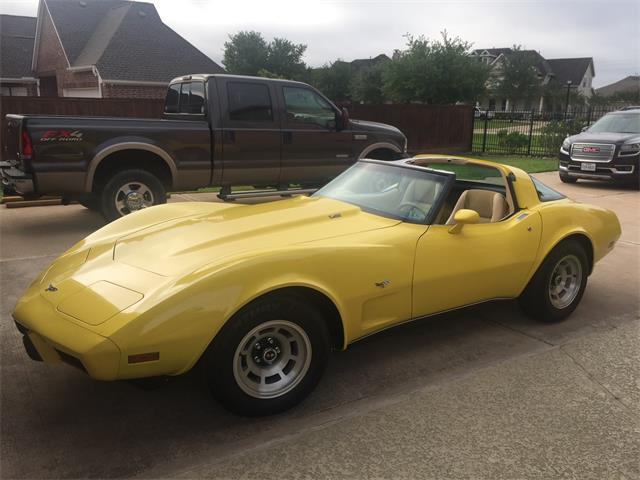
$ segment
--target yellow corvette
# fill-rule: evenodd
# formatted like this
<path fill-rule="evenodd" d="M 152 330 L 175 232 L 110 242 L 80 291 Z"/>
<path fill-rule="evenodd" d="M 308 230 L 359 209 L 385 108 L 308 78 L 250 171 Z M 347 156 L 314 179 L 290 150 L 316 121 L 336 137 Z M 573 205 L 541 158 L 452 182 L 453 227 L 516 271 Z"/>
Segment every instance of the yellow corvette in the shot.
<path fill-rule="evenodd" d="M 362 337 L 403 322 L 489 300 L 518 298 L 525 312 L 543 321 L 558 321 L 568 316 L 579 304 L 594 264 L 612 250 L 621 232 L 616 214 L 603 208 L 573 202 L 517 168 L 464 158 L 425 155 L 391 162 L 362 160 L 313 195 L 251 206 L 213 203 L 177 203 L 150 208 L 112 222 L 75 245 L 38 276 L 18 303 L 13 315 L 32 359 L 73 364 L 95 379 L 112 380 L 183 374 L 197 364 L 204 370 L 214 395 L 229 409 L 248 416 L 279 412 L 301 401 L 319 381 L 330 349 L 342 349 Z"/>

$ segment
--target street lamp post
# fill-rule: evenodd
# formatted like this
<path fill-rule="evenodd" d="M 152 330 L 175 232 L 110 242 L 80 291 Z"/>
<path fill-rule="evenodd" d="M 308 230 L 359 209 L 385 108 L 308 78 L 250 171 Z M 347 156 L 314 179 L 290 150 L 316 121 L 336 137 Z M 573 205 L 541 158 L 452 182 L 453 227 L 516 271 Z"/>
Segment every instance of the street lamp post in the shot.
<path fill-rule="evenodd" d="M 571 79 L 570 81 L 569 79 L 566 83 L 567 88 L 565 106 L 565 110 L 564 117 L 565 121 L 566 121 L 568 110 L 570 94 L 570 90 L 572 83 Z"/>

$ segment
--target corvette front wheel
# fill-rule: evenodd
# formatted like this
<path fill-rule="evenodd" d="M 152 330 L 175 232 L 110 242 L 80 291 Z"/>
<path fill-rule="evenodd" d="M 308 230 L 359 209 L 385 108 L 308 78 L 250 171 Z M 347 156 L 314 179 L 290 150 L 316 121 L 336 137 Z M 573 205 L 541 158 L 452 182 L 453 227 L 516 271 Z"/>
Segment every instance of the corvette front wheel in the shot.
<path fill-rule="evenodd" d="M 586 287 L 588 272 L 588 258 L 583 246 L 575 240 L 568 240 L 561 243 L 552 250 L 542 264 L 519 299 L 520 305 L 529 316 L 544 322 L 558 322 L 568 317 L 575 309 L 579 303 Z"/>
<path fill-rule="evenodd" d="M 279 413 L 296 405 L 310 393 L 320 380 L 330 351 L 329 335 L 323 318 L 316 310 L 295 296 L 284 296 L 255 302 L 244 309 L 231 319 L 216 337 L 209 350 L 205 362 L 206 374 L 212 393 L 225 408 L 240 415 L 259 416 Z"/>

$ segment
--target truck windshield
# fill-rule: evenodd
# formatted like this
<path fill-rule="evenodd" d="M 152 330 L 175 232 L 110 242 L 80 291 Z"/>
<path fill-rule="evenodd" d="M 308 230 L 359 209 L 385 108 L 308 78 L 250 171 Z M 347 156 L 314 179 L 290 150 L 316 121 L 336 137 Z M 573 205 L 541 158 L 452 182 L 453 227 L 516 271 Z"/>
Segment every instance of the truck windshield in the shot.
<path fill-rule="evenodd" d="M 600 133 L 640 133 L 640 114 L 631 113 L 627 114 L 621 114 L 618 113 L 606 115 L 593 124 L 588 130 L 589 132 Z"/>
<path fill-rule="evenodd" d="M 438 202 L 448 177 L 446 174 L 441 175 L 415 169 L 391 165 L 384 165 L 360 161 L 314 194 L 315 196 L 332 198 L 355 205 L 370 213 L 414 223 L 425 223 L 429 218 L 432 210 Z"/>

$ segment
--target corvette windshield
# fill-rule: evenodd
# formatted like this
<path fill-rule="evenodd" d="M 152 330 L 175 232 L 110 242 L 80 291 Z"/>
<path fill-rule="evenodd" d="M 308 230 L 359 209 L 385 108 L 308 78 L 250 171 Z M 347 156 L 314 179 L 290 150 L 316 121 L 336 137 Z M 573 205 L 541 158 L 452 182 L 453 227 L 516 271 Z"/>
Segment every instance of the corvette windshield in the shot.
<path fill-rule="evenodd" d="M 356 164 L 314 194 L 314 196 L 326 197 L 350 203 L 360 207 L 365 211 L 414 223 L 425 223 L 434 207 L 444 188 L 447 176 L 427 172 L 415 169 L 389 165 L 361 162 Z"/>

